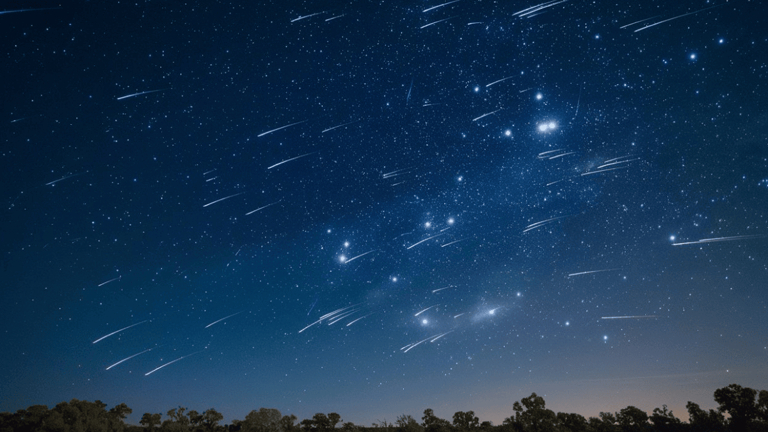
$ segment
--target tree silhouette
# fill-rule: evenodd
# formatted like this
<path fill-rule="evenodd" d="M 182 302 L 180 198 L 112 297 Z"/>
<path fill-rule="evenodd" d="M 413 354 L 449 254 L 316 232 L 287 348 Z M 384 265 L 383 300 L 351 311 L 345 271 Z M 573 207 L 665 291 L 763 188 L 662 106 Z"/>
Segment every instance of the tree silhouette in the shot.
<path fill-rule="evenodd" d="M 155 426 L 161 425 L 161 417 L 162 417 L 160 413 L 153 414 L 145 413 L 142 417 L 140 421 L 141 425 L 145 426 L 148 431 L 152 431 Z"/>
<path fill-rule="evenodd" d="M 701 409 L 698 404 L 689 401 L 686 406 L 689 414 L 689 420 L 690 430 L 694 432 L 718 432 L 726 430 L 724 417 L 722 413 L 711 409 L 707 412 Z"/>
<path fill-rule="evenodd" d="M 429 409 L 425 409 L 424 414 L 422 418 L 422 424 L 426 432 L 450 432 L 452 428 L 450 422 L 444 419 L 439 418 L 435 416 L 433 410 L 428 408 Z"/>
<path fill-rule="evenodd" d="M 752 423 L 757 420 L 760 413 L 755 399 L 757 395 L 757 391 L 753 389 L 735 384 L 732 384 L 726 387 L 718 389 L 714 392 L 714 399 L 719 405 L 717 410 L 721 413 L 727 413 L 729 416 L 728 424 L 731 430 L 740 431 L 749 431 Z"/>
<path fill-rule="evenodd" d="M 395 423 L 397 427 L 399 432 L 424 432 L 424 428 L 410 415 L 403 414 L 398 417 Z"/>
<path fill-rule="evenodd" d="M 648 424 L 648 415 L 645 411 L 633 406 L 629 406 L 622 409 L 616 414 L 616 419 L 623 432 L 642 432 Z"/>
<path fill-rule="evenodd" d="M 662 409 L 658 408 L 654 408 L 653 413 L 649 418 L 654 427 L 655 430 L 661 432 L 674 432 L 683 431 L 684 427 L 682 421 L 673 415 L 672 411 L 667 409 L 667 405 L 663 405 Z"/>
<path fill-rule="evenodd" d="M 525 432 L 557 432 L 557 419 L 556 415 L 552 410 L 546 409 L 544 399 L 533 392 L 530 397 L 524 398 L 519 402 L 514 402 L 513 407 L 515 414 L 514 418 L 510 417 L 504 420 L 504 424 L 512 426 L 515 430 Z"/>
<path fill-rule="evenodd" d="M 464 411 L 459 411 L 453 414 L 453 426 L 457 429 L 461 431 L 469 431 L 479 427 L 479 418 L 475 416 L 473 411 L 462 412 Z"/>
<path fill-rule="evenodd" d="M 253 409 L 245 418 L 245 420 L 239 423 L 243 432 L 283 432 L 283 425 L 281 424 L 282 416 L 279 410 L 271 408 L 261 408 L 257 411 Z"/>

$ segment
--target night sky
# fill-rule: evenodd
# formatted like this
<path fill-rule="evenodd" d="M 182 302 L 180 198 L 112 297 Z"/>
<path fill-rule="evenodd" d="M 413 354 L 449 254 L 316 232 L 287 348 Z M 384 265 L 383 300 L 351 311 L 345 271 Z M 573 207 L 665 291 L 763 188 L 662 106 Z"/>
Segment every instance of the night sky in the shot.
<path fill-rule="evenodd" d="M 213 407 L 231 421 L 263 406 L 303 418 L 328 411 L 361 425 L 433 408 L 439 418 L 469 410 L 496 424 L 513 414 L 512 403 L 536 391 L 552 410 L 592 416 L 634 405 L 648 411 L 665 403 L 686 421 L 686 401 L 714 408 L 713 391 L 732 383 L 768 389 L 768 8 L 759 1 L 561 1 L 481 0 L 202 2 L 148 1 L 2 2 L 0 18 L 3 87 L 0 92 L 0 244 L 1 326 L 0 412 L 77 398 L 130 406 L 133 424 L 146 412 L 163 412 L 180 405 L 201 411 Z"/>

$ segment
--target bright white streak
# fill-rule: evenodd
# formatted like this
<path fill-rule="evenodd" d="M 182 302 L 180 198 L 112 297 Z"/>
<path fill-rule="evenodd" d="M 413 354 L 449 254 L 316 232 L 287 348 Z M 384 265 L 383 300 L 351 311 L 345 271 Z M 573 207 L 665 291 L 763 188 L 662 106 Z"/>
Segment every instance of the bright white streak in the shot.
<path fill-rule="evenodd" d="M 593 171 L 582 173 L 581 176 L 591 175 L 594 174 L 612 171 L 614 170 L 618 170 L 627 168 L 626 166 L 622 166 L 622 167 L 611 168 Z"/>
<path fill-rule="evenodd" d="M 530 18 L 530 17 L 535 16 L 530 14 L 533 14 L 540 11 L 564 2 L 569 1 L 567 0 L 563 0 L 559 1 L 542 6 L 528 12 L 523 13 L 519 15 L 521 17 L 526 16 Z"/>
<path fill-rule="evenodd" d="M 368 254 L 374 252 L 378 250 L 374 249 L 349 259 L 343 262 L 346 264 L 352 261 Z"/>
<path fill-rule="evenodd" d="M 534 223 L 527 226 L 525 231 L 522 232 L 525 232 L 529 230 L 529 229 L 533 229 L 543 225 L 550 222 L 567 217 L 568 216 L 563 216 L 559 217 L 555 217 L 545 220 L 537 222 Z"/>
<path fill-rule="evenodd" d="M 457 243 L 460 242 L 467 240 L 467 238 L 465 238 L 457 240 L 444 244 L 441 245 L 441 248 L 449 246 Z"/>
<path fill-rule="evenodd" d="M 342 315 L 338 317 L 334 317 L 332 321 L 328 323 L 329 326 L 343 319 L 360 311 L 360 309 L 353 309 L 353 310 Z"/>
<path fill-rule="evenodd" d="M 429 341 L 431 342 L 429 343 L 433 343 L 444 336 L 448 334 L 453 332 L 453 330 L 451 330 L 451 331 L 443 333 L 436 337 L 435 337 Z"/>
<path fill-rule="evenodd" d="M 722 4 L 716 5 L 680 15 L 667 19 L 651 24 L 647 25 L 636 30 L 633 32 L 638 32 L 655 26 L 664 23 L 694 14 L 717 7 L 724 5 Z"/>
<path fill-rule="evenodd" d="M 246 192 L 242 192 L 234 194 L 215 200 L 204 205 L 203 206 L 204 208 L 217 203 L 228 199 L 236 196 L 244 194 Z"/>
<path fill-rule="evenodd" d="M 634 319 L 653 318 L 657 318 L 657 316 L 653 315 L 645 315 L 643 316 L 614 316 L 602 317 L 600 318 L 605 320 L 609 319 Z"/>
<path fill-rule="evenodd" d="M 569 152 L 552 156 L 547 159 L 551 160 L 556 159 L 562 157 L 576 153 L 575 151 L 571 151 L 573 152 Z"/>
<path fill-rule="evenodd" d="M 220 319 L 213 322 L 205 326 L 206 329 L 214 325 L 227 319 L 237 315 L 243 312 L 244 311 L 239 311 L 241 312 L 238 312 Z"/>
<path fill-rule="evenodd" d="M 218 178 L 218 176 L 213 176 L 215 177 L 212 177 L 208 179 L 205 180 L 205 182 L 209 182 L 214 180 Z"/>
<path fill-rule="evenodd" d="M 449 17 L 447 18 L 446 18 L 432 22 L 420 27 L 420 29 L 423 29 L 430 26 L 437 24 L 441 22 L 446 21 L 454 17 Z"/>
<path fill-rule="evenodd" d="M 453 317 L 454 319 L 466 314 L 466 313 L 467 312 L 456 315 Z"/>
<path fill-rule="evenodd" d="M 321 132 L 322 133 L 328 132 L 337 128 L 343 127 L 348 125 L 356 123 L 362 121 L 360 120 L 357 120 L 353 121 L 335 126 L 331 127 L 326 129 Z"/>
<path fill-rule="evenodd" d="M 442 4 L 427 8 L 421 12 L 426 12 L 445 6 L 462 0 L 454 0 Z"/>
<path fill-rule="evenodd" d="M 325 13 L 327 11 L 323 11 L 321 12 L 313 13 L 308 15 L 302 16 L 300 16 L 289 21 L 292 23 L 295 22 L 314 16 Z"/>
<path fill-rule="evenodd" d="M 430 292 L 434 293 L 450 288 L 452 288 L 452 286 L 450 285 L 448 286 L 433 290 Z"/>
<path fill-rule="evenodd" d="M 250 215 L 254 213 L 269 207 L 278 203 L 282 201 L 283 200 L 279 200 L 279 201 L 274 202 L 261 207 L 251 211 L 245 214 L 246 215 Z"/>
<path fill-rule="evenodd" d="M 420 241 L 406 248 L 409 250 L 414 247 L 422 243 L 437 237 L 444 235 L 444 233 L 441 233 L 427 238 Z"/>
<path fill-rule="evenodd" d="M 84 174 L 82 173 L 78 173 L 74 174 L 68 175 L 53 181 L 46 183 L 45 186 L 51 186 L 61 181 L 68 179 L 72 177 L 78 176 Z"/>
<path fill-rule="evenodd" d="M 615 271 L 620 269 L 618 268 L 613 268 L 609 269 L 605 269 L 588 271 L 587 271 L 568 274 L 568 278 L 569 277 L 584 275 L 598 273 L 602 272 Z"/>
<path fill-rule="evenodd" d="M 647 21 L 651 19 L 659 17 L 661 15 L 657 15 L 649 18 L 647 18 L 633 22 L 620 27 L 620 29 L 624 29 L 625 28 L 642 22 Z"/>
<path fill-rule="evenodd" d="M 563 180 L 558 180 L 553 182 L 547 183 L 546 186 L 550 186 L 563 181 L 566 179 L 561 179 Z"/>
<path fill-rule="evenodd" d="M 534 9 L 539 8 L 539 7 L 555 1 L 556 0 L 551 0 L 551 1 L 538 4 L 539 5 L 532 6 L 512 14 L 514 16 L 525 13 Z"/>
<path fill-rule="evenodd" d="M 597 169 L 600 169 L 605 167 L 619 164 L 632 162 L 635 161 L 640 160 L 640 158 L 636 158 L 634 159 L 623 160 L 607 163 L 606 163 L 597 167 Z"/>
<path fill-rule="evenodd" d="M 509 76 L 490 83 L 486 85 L 486 88 L 498 83 L 499 83 L 514 77 L 515 76 Z"/>
<path fill-rule="evenodd" d="M 549 157 L 548 155 L 552 153 L 558 152 L 564 150 L 562 149 L 554 149 L 556 150 L 551 150 L 539 153 L 537 156 L 540 159 L 548 158 Z"/>
<path fill-rule="evenodd" d="M 121 278 L 121 276 L 119 276 L 101 283 L 98 285 L 96 286 L 100 287 L 116 280 L 122 279 Z"/>
<path fill-rule="evenodd" d="M 122 96 L 121 97 L 117 97 L 116 100 L 121 100 L 138 96 L 152 93 L 159 92 L 170 89 L 171 88 L 164 88 L 162 89 L 152 90 L 140 92 Z"/>
<path fill-rule="evenodd" d="M 271 130 L 269 130 L 258 135 L 257 136 L 257 137 L 261 137 L 265 135 L 270 134 L 277 131 L 296 125 L 303 123 L 304 123 L 308 120 L 303 120 L 305 121 L 301 121 L 282 126 Z"/>
<path fill-rule="evenodd" d="M 494 114 L 499 111 L 503 109 L 503 107 L 492 112 L 487 113 L 473 119 L 472 121 L 474 122 L 487 116 Z"/>
<path fill-rule="evenodd" d="M 326 22 L 339 18 L 340 18 L 346 15 L 347 14 L 343 14 L 335 16 L 325 19 L 325 23 Z"/>
<path fill-rule="evenodd" d="M 114 367 L 124 362 L 142 354 L 152 350 L 154 348 L 150 348 L 136 354 L 132 355 L 117 362 L 113 364 L 106 368 L 106 370 L 109 370 Z"/>
<path fill-rule="evenodd" d="M 63 9 L 60 7 L 52 7 L 48 8 L 34 8 L 22 9 L 10 10 L 0 11 L 0 15 L 4 14 L 15 13 L 25 12 L 32 11 L 39 11 L 50 10 Z"/>
<path fill-rule="evenodd" d="M 200 351 L 184 356 L 162 365 L 161 366 L 156 368 L 145 374 L 145 376 L 147 376 L 165 367 L 195 354 L 202 352 L 203 351 Z"/>
<path fill-rule="evenodd" d="M 203 173 L 202 175 L 205 176 L 217 170 L 216 169 L 215 167 L 214 169 L 212 169 Z"/>
<path fill-rule="evenodd" d="M 352 321 L 346 325 L 347 327 L 350 326 L 355 323 L 371 315 L 373 313 L 366 315 L 365 315 L 356 319 Z"/>
<path fill-rule="evenodd" d="M 138 323 L 136 323 L 118 330 L 101 337 L 91 343 L 95 344 L 99 342 L 104 339 L 123 331 L 148 321 L 149 320 L 145 320 Z"/>
<path fill-rule="evenodd" d="M 718 242 L 723 242 L 743 240 L 760 238 L 764 238 L 764 235 L 742 235 L 738 236 L 723 237 L 715 238 L 710 238 L 702 239 L 695 241 L 674 243 L 671 245 L 676 246 L 684 245 L 699 244 Z"/>
<path fill-rule="evenodd" d="M 604 161 L 604 163 L 607 163 L 619 160 L 619 159 L 623 159 L 632 157 L 634 155 L 624 155 L 626 156 L 622 156 L 614 158 L 609 159 Z"/>
<path fill-rule="evenodd" d="M 298 156 L 282 161 L 267 168 L 268 170 L 274 168 L 278 166 L 292 161 L 301 158 L 317 153 L 317 151 L 315 151 Z"/>
<path fill-rule="evenodd" d="M 425 312 L 437 306 L 437 304 L 436 304 L 420 311 L 413 315 L 416 317 Z"/>
<path fill-rule="evenodd" d="M 435 336 L 431 336 L 414 344 L 405 350 L 404 353 L 406 353 L 417 346 L 429 340 Z"/>

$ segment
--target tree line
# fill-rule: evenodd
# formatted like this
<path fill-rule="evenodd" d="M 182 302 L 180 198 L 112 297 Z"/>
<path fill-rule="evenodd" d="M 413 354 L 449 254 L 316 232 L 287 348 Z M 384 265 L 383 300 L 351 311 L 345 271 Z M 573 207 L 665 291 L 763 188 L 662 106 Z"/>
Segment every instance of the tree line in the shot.
<path fill-rule="evenodd" d="M 367 427 L 343 421 L 338 413 L 317 413 L 312 418 L 299 421 L 295 415 L 282 415 L 278 409 L 266 408 L 251 411 L 243 420 L 233 420 L 231 424 L 222 425 L 223 415 L 212 408 L 202 412 L 180 407 L 169 410 L 164 419 L 160 413 L 144 413 L 140 420 L 140 426 L 125 424 L 125 418 L 133 412 L 126 404 L 122 403 L 110 409 L 100 401 L 91 402 L 75 400 L 59 403 L 52 410 L 42 405 L 34 405 L 13 413 L 0 413 L 0 432 L 142 432 L 146 431 L 171 432 L 497 432 L 768 432 L 768 392 L 732 384 L 713 392 L 718 408 L 705 411 L 697 404 L 689 401 L 686 406 L 688 417 L 687 422 L 677 417 L 664 405 L 660 408 L 654 408 L 651 414 L 632 405 L 617 412 L 600 412 L 597 417 L 586 418 L 580 414 L 557 412 L 547 409 L 543 398 L 534 393 L 512 404 L 513 414 L 503 420 L 502 425 L 494 425 L 488 421 L 481 422 L 473 411 L 456 411 L 451 421 L 437 417 L 431 409 L 425 409 L 420 423 L 410 415 L 402 414 L 392 423 L 380 420 Z"/>

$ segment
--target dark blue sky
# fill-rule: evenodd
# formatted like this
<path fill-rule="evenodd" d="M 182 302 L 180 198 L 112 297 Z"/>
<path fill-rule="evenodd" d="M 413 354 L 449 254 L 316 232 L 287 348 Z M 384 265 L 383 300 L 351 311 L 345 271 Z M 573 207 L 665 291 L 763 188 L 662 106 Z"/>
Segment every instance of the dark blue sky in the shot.
<path fill-rule="evenodd" d="M 649 411 L 665 403 L 684 419 L 687 400 L 711 408 L 713 390 L 735 382 L 753 388 L 768 388 L 768 122 L 768 10 L 757 1 L 647 1 L 621 5 L 605 1 L 520 2 L 462 0 L 448 4 L 418 0 L 393 2 L 118 2 L 5 2 L 0 15 L 0 39 L 4 61 L 0 102 L 0 176 L 3 304 L 0 411 L 79 398 L 131 406 L 136 421 L 144 412 L 163 412 L 180 405 L 201 411 L 213 406 L 229 421 L 264 406 L 303 418 L 331 410 L 360 425 L 432 408 L 442 418 L 467 409 L 497 424 L 512 413 L 512 403 L 537 391 L 553 410 L 593 415 L 634 405 Z"/>

